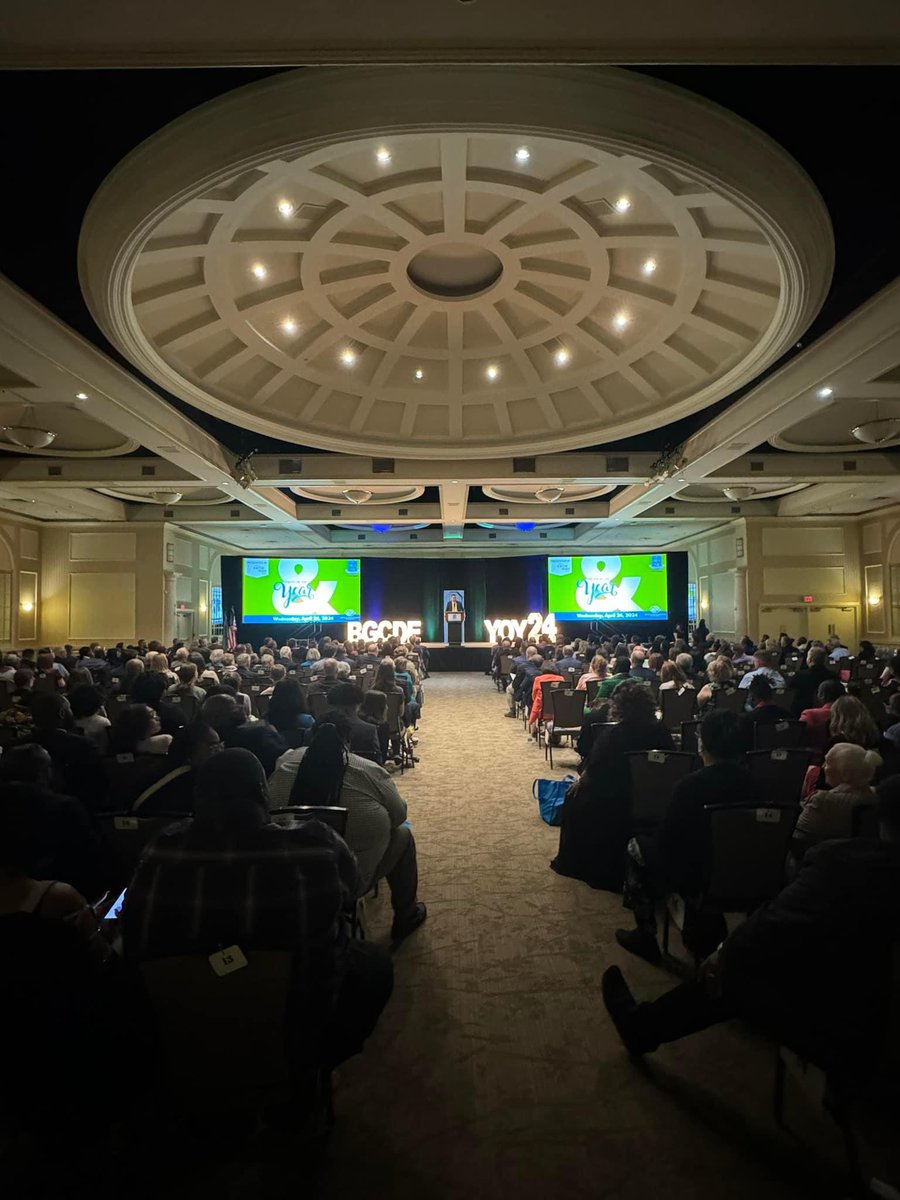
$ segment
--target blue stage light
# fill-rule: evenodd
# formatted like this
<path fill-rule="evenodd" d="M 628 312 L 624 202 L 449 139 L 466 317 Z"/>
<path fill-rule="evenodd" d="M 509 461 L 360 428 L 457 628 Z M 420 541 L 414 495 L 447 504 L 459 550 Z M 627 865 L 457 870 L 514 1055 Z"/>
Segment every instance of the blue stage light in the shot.
<path fill-rule="evenodd" d="M 528 532 L 533 531 L 536 526 L 536 522 L 516 522 L 516 527 L 519 531 Z"/>
<path fill-rule="evenodd" d="M 392 525 L 388 524 L 373 524 L 372 529 L 376 532 L 382 533 L 390 531 Z"/>

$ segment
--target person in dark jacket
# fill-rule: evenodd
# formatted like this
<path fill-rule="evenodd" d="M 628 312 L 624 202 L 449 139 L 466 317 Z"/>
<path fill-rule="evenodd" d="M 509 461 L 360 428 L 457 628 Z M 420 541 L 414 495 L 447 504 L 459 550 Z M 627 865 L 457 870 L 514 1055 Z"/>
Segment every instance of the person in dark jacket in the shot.
<path fill-rule="evenodd" d="M 216 731 L 226 748 L 243 748 L 252 752 L 259 760 L 267 776 L 273 773 L 277 759 L 288 749 L 285 741 L 273 727 L 259 723 L 252 725 L 246 721 L 244 711 L 233 696 L 225 695 L 208 696 L 201 711 L 202 719 Z"/>
<path fill-rule="evenodd" d="M 364 692 L 353 683 L 340 683 L 333 688 L 329 694 L 329 707 L 344 714 L 350 728 L 350 748 L 351 752 L 382 765 L 384 760 L 377 727 L 360 718 L 359 711 L 364 699 Z"/>
<path fill-rule="evenodd" d="M 887 1029 L 891 991 L 892 951 L 900 918 L 900 776 L 891 776 L 877 787 L 880 840 L 860 838 L 825 842 L 809 851 L 795 880 L 770 902 L 749 917 L 702 966 L 699 979 L 674 988 L 651 1003 L 637 1003 L 618 967 L 609 967 L 602 979 L 603 1002 L 629 1053 L 635 1056 L 737 1016 L 826 1070 L 850 1066 L 858 1070 L 874 1060 Z"/>
<path fill-rule="evenodd" d="M 698 744 L 703 767 L 679 781 L 659 831 L 656 835 L 641 834 L 630 842 L 626 897 L 635 915 L 636 929 L 616 931 L 616 939 L 623 948 L 655 964 L 662 960 L 657 942 L 655 908 L 658 900 L 673 892 L 689 898 L 701 894 L 711 866 L 711 847 L 706 805 L 727 803 L 748 804 L 758 801 L 758 788 L 744 766 L 744 745 L 740 716 L 726 710 L 713 710 L 704 717 L 699 728 Z M 691 920 L 687 920 L 683 934 L 686 944 L 702 953 L 715 947 L 724 935 L 724 921 L 717 915 L 699 918 L 690 909 Z"/>
<path fill-rule="evenodd" d="M 588 765 L 571 791 L 563 808 L 558 855 L 549 865 L 558 873 L 583 880 L 593 887 L 618 892 L 622 889 L 627 858 L 626 848 L 631 830 L 631 782 L 629 761 L 626 756 L 631 751 L 674 748 L 671 734 L 656 718 L 655 705 L 649 688 L 640 681 L 625 679 L 616 689 L 611 698 L 610 717 L 616 724 L 605 729 L 595 737 Z"/>
<path fill-rule="evenodd" d="M 787 680 L 787 686 L 792 694 L 792 705 L 793 713 L 797 718 L 804 710 L 814 706 L 819 686 L 826 681 L 836 681 L 838 677 L 828 664 L 828 653 L 825 647 L 814 646 L 808 651 L 807 665 Z"/>
<path fill-rule="evenodd" d="M 131 805 L 131 812 L 139 811 L 141 817 L 175 814 L 191 815 L 193 811 L 194 790 L 199 769 L 207 760 L 225 748 L 215 729 L 199 718 L 178 729 L 173 736 L 165 760 L 165 772 L 157 779 L 150 782 Z"/>

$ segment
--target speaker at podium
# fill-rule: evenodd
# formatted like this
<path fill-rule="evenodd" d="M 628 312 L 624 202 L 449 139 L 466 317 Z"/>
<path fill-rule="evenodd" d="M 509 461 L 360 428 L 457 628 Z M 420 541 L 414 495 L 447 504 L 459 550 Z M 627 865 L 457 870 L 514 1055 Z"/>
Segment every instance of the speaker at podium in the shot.
<path fill-rule="evenodd" d="M 465 612 L 464 592 L 459 590 L 446 590 L 443 594 L 444 616 L 444 640 L 449 645 L 459 646 L 464 644 Z"/>

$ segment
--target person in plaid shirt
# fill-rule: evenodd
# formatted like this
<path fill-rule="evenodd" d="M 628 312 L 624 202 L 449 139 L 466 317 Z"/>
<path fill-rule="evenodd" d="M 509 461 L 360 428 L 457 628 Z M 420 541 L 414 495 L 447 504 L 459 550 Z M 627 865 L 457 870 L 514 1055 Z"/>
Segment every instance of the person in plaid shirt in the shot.
<path fill-rule="evenodd" d="M 269 816 L 265 775 L 257 758 L 246 749 L 232 748 L 207 761 L 198 772 L 193 818 L 169 826 L 146 847 L 126 895 L 121 917 L 125 958 L 142 961 L 188 954 L 209 954 L 236 945 L 243 951 L 293 950 L 294 970 L 288 1016 L 289 1027 L 311 1026 L 321 1031 L 318 1052 L 322 1065 L 330 1067 L 361 1051 L 393 989 L 393 969 L 389 955 L 370 943 L 349 940 L 345 913 L 359 891 L 357 862 L 344 841 L 330 828 L 315 819 L 276 825 Z"/>

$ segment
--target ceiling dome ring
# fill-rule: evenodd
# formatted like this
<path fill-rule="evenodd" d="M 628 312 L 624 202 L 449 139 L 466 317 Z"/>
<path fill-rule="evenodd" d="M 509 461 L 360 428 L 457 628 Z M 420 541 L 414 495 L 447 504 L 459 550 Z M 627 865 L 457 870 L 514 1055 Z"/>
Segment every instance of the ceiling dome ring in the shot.
<path fill-rule="evenodd" d="M 819 194 L 796 163 L 760 131 L 705 100 L 633 72 L 546 68 L 412 67 L 399 74 L 386 68 L 286 73 L 228 94 L 173 122 L 121 162 L 93 198 L 79 245 L 79 273 L 88 306 L 103 331 L 140 370 L 188 402 L 232 423 L 296 443 L 342 451 L 475 458 L 516 451 L 527 438 L 549 452 L 630 436 L 698 411 L 755 377 L 803 332 L 825 299 L 834 260 L 830 224 Z M 397 260 L 402 242 L 439 232 L 450 245 L 481 229 L 515 253 L 523 272 L 512 312 L 484 308 L 507 275 L 452 304 L 472 315 L 473 341 L 461 349 L 460 330 L 426 328 L 419 342 L 391 328 L 392 312 L 416 308 L 416 285 L 392 295 L 370 264 Z M 291 186 L 324 224 L 351 212 L 357 225 L 334 240 L 328 302 L 341 304 L 342 325 L 330 332 L 315 299 L 281 276 L 254 298 L 233 275 L 233 263 L 256 252 L 271 255 L 279 270 L 310 241 L 255 205 L 261 191 Z M 372 345 L 361 339 L 359 373 L 336 373 L 328 348 L 357 322 L 372 329 Z M 298 341 L 288 345 L 262 323 L 263 337 L 251 331 L 247 311 L 264 318 L 288 300 L 304 312 L 294 323 Z M 501 386 L 489 389 L 474 360 L 498 329 L 506 338 Z M 542 343 L 563 336 L 576 347 L 571 376 L 548 367 Z M 660 275 L 644 284 L 628 258 L 629 250 L 660 258 Z M 622 298 L 633 310 L 633 340 L 609 330 Z M 598 255 L 612 253 L 616 264 L 602 295 L 594 294 Z M 674 230 L 693 221 L 710 274 Z M 632 195 L 635 221 L 605 210 L 623 186 Z M 417 391 L 409 368 L 419 344 L 431 368 Z M 204 276 L 224 280 L 232 302 L 215 304 Z M 525 139 L 532 154 L 527 169 L 513 166 L 513 148 Z M 375 163 L 375 147 L 390 140 L 394 161 L 388 170 Z M 567 211 L 589 232 L 558 223 Z M 477 209 L 494 188 L 499 208 Z M 551 220 L 560 227 L 557 243 L 547 243 Z M 231 230 L 223 249 L 215 229 Z M 191 234 L 188 213 L 202 216 Z M 489 319 L 476 329 L 480 305 Z M 452 366 L 468 356 L 472 369 Z"/>

